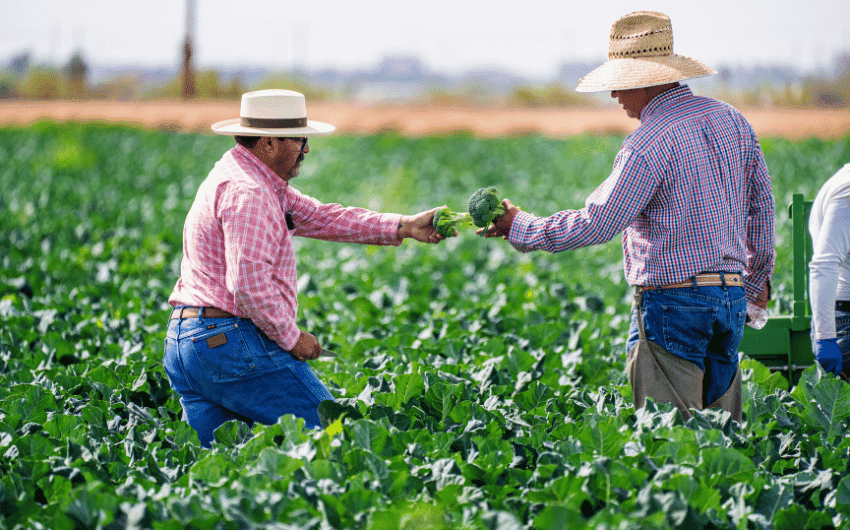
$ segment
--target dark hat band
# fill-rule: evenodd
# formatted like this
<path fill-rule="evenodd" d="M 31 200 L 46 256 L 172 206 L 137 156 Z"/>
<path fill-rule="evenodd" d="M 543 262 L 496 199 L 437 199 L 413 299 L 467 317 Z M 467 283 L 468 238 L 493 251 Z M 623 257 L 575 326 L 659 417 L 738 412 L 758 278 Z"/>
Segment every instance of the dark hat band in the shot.
<path fill-rule="evenodd" d="M 274 118 L 262 118 L 240 117 L 240 126 L 254 128 L 295 128 L 306 127 L 308 123 L 307 117 L 299 118 L 282 119 Z"/>

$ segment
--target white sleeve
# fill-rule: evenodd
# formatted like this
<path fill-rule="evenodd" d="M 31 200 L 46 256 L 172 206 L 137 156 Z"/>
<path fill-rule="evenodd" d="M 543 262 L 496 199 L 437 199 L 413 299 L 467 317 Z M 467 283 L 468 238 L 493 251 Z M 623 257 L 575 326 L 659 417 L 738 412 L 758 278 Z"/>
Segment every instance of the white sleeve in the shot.
<path fill-rule="evenodd" d="M 815 340 L 832 338 L 836 337 L 834 308 L 841 264 L 847 260 L 850 253 L 850 201 L 845 198 L 832 200 L 827 203 L 824 215 L 817 238 L 813 243 L 813 256 L 809 265 L 810 299 L 812 310 L 812 323 Z"/>

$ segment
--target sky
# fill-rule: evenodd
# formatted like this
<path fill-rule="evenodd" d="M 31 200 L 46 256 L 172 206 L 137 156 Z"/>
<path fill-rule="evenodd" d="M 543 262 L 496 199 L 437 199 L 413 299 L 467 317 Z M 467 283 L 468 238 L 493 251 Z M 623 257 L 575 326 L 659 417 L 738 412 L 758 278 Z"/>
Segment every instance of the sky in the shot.
<path fill-rule="evenodd" d="M 296 68 L 311 70 L 334 68 L 344 70 L 371 69 L 387 56 L 410 56 L 419 58 L 427 70 L 454 75 L 474 70 L 496 69 L 531 78 L 552 79 L 564 62 L 604 62 L 611 25 L 618 17 L 637 10 L 661 11 L 672 18 L 675 53 L 698 59 L 710 66 L 788 65 L 804 71 L 827 70 L 838 52 L 850 52 L 850 0 L 585 0 L 516 0 L 509 2 L 459 0 L 397 1 L 362 0 L 266 1 L 241 2 L 217 0 L 195 0 L 194 44 L 196 69 L 248 66 L 284 71 Z M 89 64 L 99 66 L 178 66 L 186 30 L 186 0 L 39 0 L 0 0 L 0 66 L 19 53 L 30 51 L 34 62 L 63 65 L 77 49 Z"/>

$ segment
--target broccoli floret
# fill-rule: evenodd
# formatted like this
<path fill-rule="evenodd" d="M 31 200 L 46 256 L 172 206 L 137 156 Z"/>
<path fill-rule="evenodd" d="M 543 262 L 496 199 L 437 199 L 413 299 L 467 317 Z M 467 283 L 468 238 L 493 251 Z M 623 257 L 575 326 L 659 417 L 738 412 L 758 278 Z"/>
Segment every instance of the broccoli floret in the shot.
<path fill-rule="evenodd" d="M 472 224 L 472 217 L 467 213 L 459 213 L 453 212 L 450 208 L 446 207 L 436 211 L 433 218 L 433 226 L 439 234 L 445 237 L 453 237 L 455 229 L 466 225 Z"/>
<path fill-rule="evenodd" d="M 472 218 L 474 224 L 478 227 L 486 229 L 495 218 L 505 214 L 505 210 L 502 204 L 503 199 L 498 191 L 494 186 L 477 189 L 470 197 L 468 201 L 468 211 Z"/>

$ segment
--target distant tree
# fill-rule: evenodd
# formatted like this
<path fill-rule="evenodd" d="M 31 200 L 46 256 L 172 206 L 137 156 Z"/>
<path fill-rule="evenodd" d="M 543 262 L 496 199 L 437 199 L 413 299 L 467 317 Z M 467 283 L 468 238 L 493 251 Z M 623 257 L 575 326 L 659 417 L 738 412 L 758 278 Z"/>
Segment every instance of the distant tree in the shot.
<path fill-rule="evenodd" d="M 65 67 L 64 72 L 68 80 L 68 90 L 70 98 L 79 99 L 87 96 L 87 81 L 88 67 L 81 55 L 80 52 L 75 52 Z"/>
<path fill-rule="evenodd" d="M 183 62 L 180 76 L 181 82 L 181 95 L 183 99 L 190 99 L 196 96 L 196 92 L 195 75 L 192 60 L 193 52 L 191 38 L 187 36 L 184 43 L 183 50 Z"/>
<path fill-rule="evenodd" d="M 513 106 L 526 107 L 559 107 L 582 106 L 594 106 L 594 102 L 588 97 L 566 90 L 561 86 L 557 84 L 553 84 L 543 88 L 523 87 L 518 87 L 514 89 L 509 98 L 509 104 Z"/>
<path fill-rule="evenodd" d="M 7 74 L 0 74 L 0 99 L 11 99 L 19 96 L 17 86 L 18 84 L 16 79 Z"/>
<path fill-rule="evenodd" d="M 59 99 L 61 95 L 61 78 L 58 72 L 54 68 L 40 67 L 33 67 L 27 74 L 22 81 L 20 87 L 21 96 L 32 99 Z"/>
<path fill-rule="evenodd" d="M 194 0 L 186 0 L 186 35 L 183 47 L 183 57 L 180 76 L 181 84 L 181 97 L 184 99 L 193 99 L 197 94 L 197 89 L 195 75 L 195 71 L 193 65 L 193 51 L 194 53 L 192 38 L 194 32 L 195 12 L 195 5 Z"/>
<path fill-rule="evenodd" d="M 10 64 L 11 70 L 19 77 L 23 76 L 24 73 L 28 70 L 30 65 L 32 52 L 31 51 L 27 51 L 19 54 L 13 57 Z"/>

